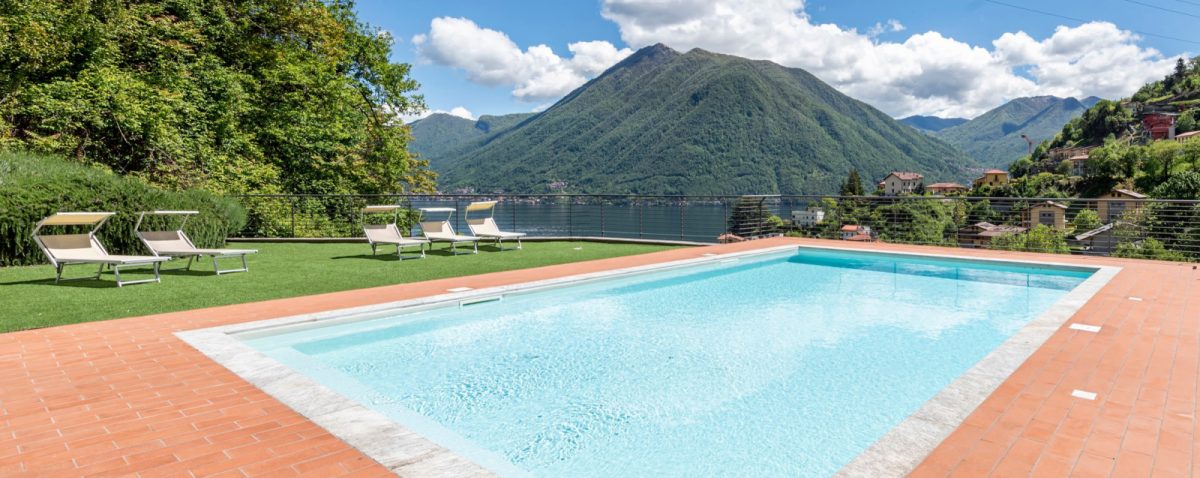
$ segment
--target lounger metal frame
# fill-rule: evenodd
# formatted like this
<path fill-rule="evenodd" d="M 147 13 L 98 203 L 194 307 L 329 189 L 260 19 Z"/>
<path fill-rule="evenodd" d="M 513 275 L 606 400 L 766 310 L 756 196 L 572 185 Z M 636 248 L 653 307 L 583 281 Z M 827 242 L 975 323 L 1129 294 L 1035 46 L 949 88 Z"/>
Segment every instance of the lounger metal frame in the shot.
<path fill-rule="evenodd" d="M 478 246 L 479 238 L 472 236 L 461 236 L 463 240 L 442 239 L 431 237 L 425 233 L 423 225 L 422 227 L 423 233 L 431 243 L 430 249 L 432 250 L 432 243 L 441 242 L 448 242 L 453 255 L 461 255 L 458 251 L 457 245 L 463 243 L 472 243 L 472 251 L 468 254 L 478 254 Z M 433 208 L 420 208 L 422 220 L 418 221 L 422 224 L 435 221 L 423 221 L 425 212 L 447 213 L 446 219 L 437 222 L 442 223 L 454 236 L 458 236 L 453 227 L 451 221 L 456 210 L 453 208 Z"/>
<path fill-rule="evenodd" d="M 464 210 L 464 219 L 474 236 L 486 239 L 490 238 L 499 251 L 519 250 L 523 249 L 522 239 L 526 234 L 513 235 L 517 242 L 516 247 L 505 248 L 503 245 L 504 237 L 495 235 L 483 234 L 476 232 L 471 224 L 470 214 L 472 210 L 482 210 L 486 208 L 488 212 L 486 219 L 492 219 L 494 223 L 495 206 L 498 201 L 486 201 L 484 202 L 474 202 L 469 204 Z"/>
<path fill-rule="evenodd" d="M 80 213 L 60 212 L 42 219 L 35 226 L 32 237 L 39 248 L 55 268 L 56 272 L 55 284 L 84 280 L 100 280 L 106 264 L 112 269 L 116 284 L 120 288 L 126 285 L 155 282 L 160 284 L 161 280 L 160 269 L 161 261 L 143 262 L 124 264 L 118 264 L 110 262 L 59 260 L 44 243 L 39 233 L 46 221 L 55 216 L 107 214 L 107 216 L 96 223 L 88 234 L 90 243 L 106 255 L 109 255 L 108 251 L 95 236 L 96 232 L 116 213 Z M 128 281 L 122 281 L 120 277 L 120 267 L 142 266 L 151 265 L 153 269 L 154 278 Z M 76 264 L 96 264 L 100 264 L 95 276 L 91 276 L 63 279 L 62 275 L 66 266 Z M 86 225 L 89 223 L 64 224 L 65 225 Z"/>
<path fill-rule="evenodd" d="M 216 275 L 240 272 L 248 272 L 248 262 L 246 257 L 249 253 L 241 252 L 232 252 L 228 254 L 217 254 L 208 252 L 186 255 L 182 254 L 176 255 L 161 255 L 150 243 L 139 228 L 147 215 L 158 215 L 162 216 L 171 215 L 182 216 L 183 218 L 176 233 L 189 245 L 195 249 L 194 243 L 186 234 L 183 229 L 185 224 L 192 215 L 198 215 L 199 211 L 147 211 L 139 213 L 139 218 L 135 226 L 135 231 L 139 238 L 155 257 L 188 257 L 188 263 L 185 270 L 189 271 L 194 261 L 205 256 L 211 256 L 214 269 Z M 242 268 L 220 270 L 218 258 L 240 256 Z"/>
<path fill-rule="evenodd" d="M 374 241 L 366 231 L 366 224 L 365 220 L 366 214 L 371 214 L 391 212 L 394 213 L 393 222 L 384 226 L 393 228 L 397 231 L 397 235 L 404 239 L 404 235 L 400 233 L 397 225 L 399 217 L 399 210 L 404 208 L 397 205 L 369 205 L 360 210 L 360 228 L 362 228 L 365 236 L 372 249 L 372 256 L 377 255 L 377 249 L 380 244 L 394 244 L 397 249 L 396 254 L 400 261 L 411 259 L 421 259 L 426 258 L 426 246 L 431 244 L 428 239 L 412 244 L 389 243 L 385 242 L 378 243 Z M 419 254 L 414 254 L 404 255 L 402 249 L 405 247 L 411 247 L 415 245 L 419 247 L 420 251 Z M 418 241 L 414 237 L 413 241 Z"/>

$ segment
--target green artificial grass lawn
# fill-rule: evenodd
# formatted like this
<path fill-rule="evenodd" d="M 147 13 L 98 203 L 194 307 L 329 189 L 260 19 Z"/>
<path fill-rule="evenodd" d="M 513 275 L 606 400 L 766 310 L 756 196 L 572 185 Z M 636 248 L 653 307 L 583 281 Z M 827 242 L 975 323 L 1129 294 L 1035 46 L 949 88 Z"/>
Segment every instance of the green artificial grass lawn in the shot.
<path fill-rule="evenodd" d="M 529 242 L 520 250 L 498 252 L 492 246 L 481 246 L 479 254 L 451 256 L 442 243 L 424 259 L 398 261 L 392 247 L 381 247 L 379 256 L 372 256 L 366 243 L 333 243 L 319 244 L 279 243 L 229 244 L 231 248 L 257 249 L 260 253 L 249 256 L 250 272 L 213 276 L 211 259 L 198 262 L 185 272 L 186 260 L 174 260 L 163 265 L 162 282 L 116 287 L 111 271 L 106 271 L 100 279 L 54 283 L 54 269 L 49 265 L 0 268 L 0 333 L 10 331 L 250 302 L 494 272 L 661 251 L 673 246 L 579 242 Z M 66 267 L 64 278 L 94 276 L 97 266 L 77 265 Z M 123 280 L 153 277 L 149 272 L 122 268 Z M 222 261 L 222 268 L 241 267 L 235 258 Z"/>

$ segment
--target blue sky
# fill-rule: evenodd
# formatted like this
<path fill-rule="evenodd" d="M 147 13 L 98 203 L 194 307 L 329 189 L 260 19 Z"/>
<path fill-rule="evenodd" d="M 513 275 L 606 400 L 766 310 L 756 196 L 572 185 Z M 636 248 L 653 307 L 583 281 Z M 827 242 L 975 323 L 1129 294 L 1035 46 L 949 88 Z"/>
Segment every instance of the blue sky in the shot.
<path fill-rule="evenodd" d="M 1079 31 L 1073 42 L 1065 35 L 1055 45 L 1043 44 L 1026 65 L 1012 57 L 1030 54 L 1029 43 L 1047 41 L 1060 26 L 1079 27 L 1079 23 L 978 0 L 952 1 L 891 1 L 767 0 L 753 5 L 775 4 L 741 19 L 762 22 L 750 30 L 731 29 L 723 39 L 706 33 L 678 34 L 669 29 L 687 22 L 703 22 L 705 30 L 734 24 L 746 4 L 728 0 L 730 10 L 698 13 L 693 0 L 496 1 L 412 1 L 360 0 L 356 6 L 361 20 L 391 32 L 396 39 L 394 61 L 412 63 L 428 107 L 433 110 L 464 108 L 475 115 L 525 112 L 550 103 L 596 72 L 594 68 L 570 70 L 573 80 L 534 73 L 483 71 L 488 55 L 506 58 L 537 45 L 547 45 L 561 60 L 571 60 L 571 43 L 603 41 L 622 51 L 660 41 L 681 50 L 696 46 L 727 53 L 773 60 L 786 65 L 806 68 L 840 89 L 897 116 L 912 113 L 971 116 L 1018 95 L 1039 94 L 1116 96 L 1155 76 L 1175 57 L 1200 50 L 1200 44 L 1147 36 L 1136 39 L 1114 37 L 1116 31 L 1143 31 L 1200 42 L 1200 32 L 1195 28 L 1200 12 L 1200 0 L 1108 0 L 1037 2 L 1026 0 L 1003 0 L 1011 4 L 1083 19 L 1113 23 L 1116 30 Z M 861 57 L 896 55 L 896 46 L 926 32 L 938 32 L 937 37 L 899 52 L 907 59 L 905 71 L 891 71 L 887 60 L 827 66 L 842 60 L 815 58 L 823 55 Z M 1004 34 L 1024 31 L 1030 40 L 1000 52 L 992 43 Z M 430 25 L 438 18 L 467 19 L 455 28 L 438 35 Z M 794 43 L 824 43 L 831 45 L 815 51 L 789 51 Z M 978 85 L 978 76 L 996 77 L 999 70 L 1013 73 L 1007 80 Z M 853 50 L 845 46 L 851 28 L 864 40 Z M 495 33 L 507 37 L 515 48 L 495 49 Z M 522 85 L 536 87 L 540 93 L 522 96 L 513 93 Z M 773 20 L 791 11 L 803 18 L 786 23 Z M 833 24 L 841 31 L 807 27 L 811 25 Z M 945 60 L 963 57 L 961 65 L 945 65 Z M 1185 14 L 1162 11 L 1139 3 L 1177 10 Z M 620 58 L 605 54 L 599 61 L 616 61 Z M 957 78 L 960 84 L 941 85 L 948 78 Z M 965 54 L 968 47 L 982 47 L 972 55 Z M 987 61 L 988 52 L 1004 60 Z M 1063 53 L 1064 44 L 1079 51 Z M 530 58 L 530 68 L 543 68 Z M 619 13 L 605 15 L 606 8 Z"/>

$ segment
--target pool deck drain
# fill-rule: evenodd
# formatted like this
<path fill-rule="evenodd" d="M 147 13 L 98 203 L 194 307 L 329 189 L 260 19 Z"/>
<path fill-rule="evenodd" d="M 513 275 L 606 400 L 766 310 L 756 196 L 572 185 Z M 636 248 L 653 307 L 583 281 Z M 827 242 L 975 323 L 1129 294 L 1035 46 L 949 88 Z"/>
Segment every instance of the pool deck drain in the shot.
<path fill-rule="evenodd" d="M 393 472 L 176 338 L 177 332 L 444 294 L 448 288 L 465 285 L 478 289 L 593 272 L 695 258 L 697 249 L 676 249 L 652 254 L 125 319 L 0 334 L 0 400 L 0 476 L 77 476 L 133 474 L 144 476 L 391 476 Z M 1104 334 L 1078 333 L 1063 325 L 915 467 L 911 476 L 1200 476 L 1200 448 L 1197 444 L 1197 379 L 1200 368 L 1200 275 L 1190 264 L 978 250 L 795 239 L 774 239 L 712 247 L 711 252 L 724 253 L 790 244 L 829 246 L 885 252 L 933 253 L 996 259 L 1062 262 L 1086 266 L 1107 265 L 1124 269 L 1071 319 L 1075 322 L 1103 326 Z M 1098 393 L 1092 401 L 1071 397 L 1074 389 Z M 436 469 L 427 469 L 412 476 L 438 476 Z"/>

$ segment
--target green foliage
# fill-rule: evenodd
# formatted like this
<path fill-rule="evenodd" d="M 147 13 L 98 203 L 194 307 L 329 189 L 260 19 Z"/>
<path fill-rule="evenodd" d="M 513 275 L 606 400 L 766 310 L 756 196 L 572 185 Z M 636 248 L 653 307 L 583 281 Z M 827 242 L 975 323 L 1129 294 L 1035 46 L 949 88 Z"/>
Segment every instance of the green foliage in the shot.
<path fill-rule="evenodd" d="M 1153 197 L 1192 200 L 1200 200 L 1200 171 L 1193 170 L 1174 175 L 1169 179 L 1156 187 L 1152 192 Z"/>
<path fill-rule="evenodd" d="M 1117 138 L 1128 132 L 1129 127 L 1134 121 L 1133 111 L 1116 101 L 1101 100 L 1086 111 L 1079 117 L 1067 123 L 1062 130 L 1051 142 L 1050 147 L 1098 145 L 1111 138 Z"/>
<path fill-rule="evenodd" d="M 952 147 L 905 126 L 870 106 L 846 96 L 806 72 L 773 64 L 694 50 L 683 55 L 658 44 L 643 49 L 526 122 L 450 160 L 438 170 L 443 191 L 458 187 L 486 191 L 545 192 L 554 181 L 566 181 L 566 191 L 583 193 L 712 194 L 836 193 L 850 169 L 858 169 L 864 177 L 874 179 L 893 171 L 921 171 L 931 180 L 964 178 L 972 162 Z"/>
<path fill-rule="evenodd" d="M 175 189 L 198 187 L 220 192 L 366 193 L 432 189 L 432 176 L 406 152 L 408 129 L 394 120 L 395 114 L 414 111 L 422 105 L 407 65 L 390 63 L 392 37 L 357 21 L 350 0 L 246 0 L 14 1 L 0 1 L 0 146 L 61 154 Z"/>
<path fill-rule="evenodd" d="M 1019 159 L 1028 155 L 1028 145 L 1021 135 L 1026 135 L 1037 143 L 1053 137 L 1065 124 L 1081 115 L 1097 98 L 1089 98 L 1081 101 L 1074 98 L 1059 98 L 1050 96 L 1015 99 L 983 114 L 968 122 L 933 133 L 934 136 L 957 147 L 987 167 L 1002 168 Z"/>
<path fill-rule="evenodd" d="M 1066 239 L 1065 234 L 1045 225 L 1038 224 L 1025 233 L 1011 234 L 996 237 L 991 240 L 989 248 L 1000 250 L 1057 253 L 1069 253 L 1069 248 Z"/>
<path fill-rule="evenodd" d="M 841 187 L 840 194 L 844 196 L 862 196 L 865 194 L 861 178 L 857 169 L 852 169 L 849 173 L 845 182 Z"/>
<path fill-rule="evenodd" d="M 1097 211 L 1093 209 L 1083 209 L 1078 212 L 1072 220 L 1070 224 L 1072 230 L 1074 234 L 1079 234 L 1093 230 L 1103 225 Z"/>
<path fill-rule="evenodd" d="M 449 160 L 463 150 L 479 147 L 483 143 L 515 126 L 535 115 L 531 113 L 521 113 L 496 116 L 485 115 L 474 121 L 442 113 L 437 113 L 410 124 L 413 139 L 409 145 L 409 149 L 428 162 L 431 168 L 441 168 L 444 160 Z"/>
<path fill-rule="evenodd" d="M 246 212 L 238 202 L 198 190 L 175 192 L 152 187 L 137 179 L 121 177 L 102 168 L 80 165 L 58 158 L 28 154 L 0 153 L 0 266 L 43 263 L 45 259 L 31 237 L 36 222 L 57 211 L 97 211 L 118 212 L 100 230 L 100 240 L 112 254 L 148 254 L 133 231 L 138 211 L 157 210 L 196 210 L 201 213 L 187 222 L 186 232 L 199 247 L 219 247 L 226 237 L 242 229 L 246 220 Z M 166 224 L 148 224 L 148 226 L 170 226 Z"/>
<path fill-rule="evenodd" d="M 1186 255 L 1176 251 L 1167 250 L 1161 242 L 1153 238 L 1147 238 L 1137 242 L 1120 242 L 1111 255 L 1115 257 L 1145 259 L 1150 259 L 1172 261 L 1187 261 Z"/>
<path fill-rule="evenodd" d="M 959 226 L 955 220 L 955 202 L 913 199 L 914 200 L 902 200 L 894 204 L 879 206 L 875 215 L 883 221 L 873 221 L 880 239 L 886 242 L 892 242 L 939 245 L 956 245 L 956 232 Z"/>

